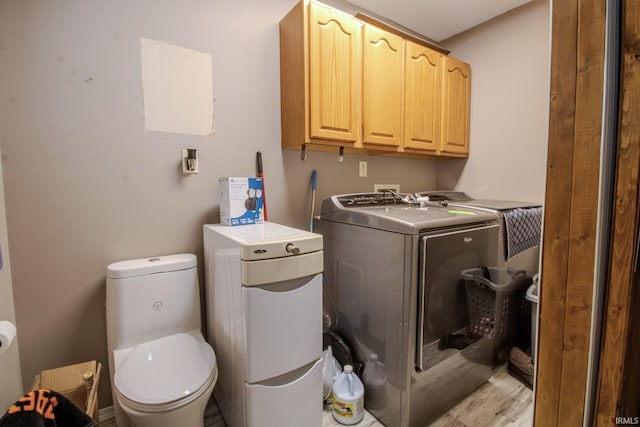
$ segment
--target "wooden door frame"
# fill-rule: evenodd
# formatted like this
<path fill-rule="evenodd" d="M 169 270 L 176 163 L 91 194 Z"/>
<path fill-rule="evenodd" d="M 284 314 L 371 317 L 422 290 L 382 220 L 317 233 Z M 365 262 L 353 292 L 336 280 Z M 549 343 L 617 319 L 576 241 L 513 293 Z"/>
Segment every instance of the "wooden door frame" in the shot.
<path fill-rule="evenodd" d="M 534 426 L 581 426 L 583 421 L 587 395 L 594 270 L 597 254 L 597 235 L 600 150 L 604 72 L 606 0 L 552 0 L 551 80 L 547 178 L 542 259 L 539 329 L 534 418 Z M 604 317 L 601 325 L 603 333 L 599 373 L 596 383 L 595 425 L 612 425 L 616 416 L 638 416 L 638 363 L 633 352 L 638 350 L 637 338 L 638 328 L 630 327 L 630 322 L 638 323 L 639 290 L 634 284 L 633 266 L 638 220 L 638 171 L 640 163 L 640 59 L 639 1 L 622 1 L 624 28 L 623 34 L 621 86 L 615 192 L 608 277 L 603 289 L 607 297 Z"/>
<path fill-rule="evenodd" d="M 602 345 L 595 416 L 596 425 L 610 425 L 616 422 L 616 417 L 640 417 L 640 382 L 638 357 L 640 332 L 640 306 L 639 275 L 634 269 L 638 231 L 640 143 L 640 1 L 623 1 L 621 61 L 621 84 L 619 108 L 619 124 L 615 201 L 607 298 Z"/>

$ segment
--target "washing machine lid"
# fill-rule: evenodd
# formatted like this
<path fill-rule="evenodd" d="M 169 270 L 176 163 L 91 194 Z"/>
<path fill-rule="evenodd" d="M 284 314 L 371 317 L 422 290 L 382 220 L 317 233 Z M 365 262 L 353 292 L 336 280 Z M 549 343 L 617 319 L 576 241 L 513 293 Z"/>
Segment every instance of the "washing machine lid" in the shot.
<path fill-rule="evenodd" d="M 471 208 L 449 208 L 437 203 L 430 203 L 410 202 L 402 199 L 402 195 L 383 193 L 352 193 L 332 196 L 322 202 L 320 219 L 324 221 L 338 222 L 406 234 L 418 234 L 425 231 L 444 228 L 496 222 L 498 218 L 497 213 Z"/>
<path fill-rule="evenodd" d="M 203 340 L 186 333 L 181 333 L 142 344 L 132 350 L 116 368 L 114 378 L 115 385 L 120 393 L 130 400 L 143 404 L 155 405 L 166 403 L 184 398 L 199 390 L 206 382 L 217 367 L 214 352 L 210 345 Z"/>

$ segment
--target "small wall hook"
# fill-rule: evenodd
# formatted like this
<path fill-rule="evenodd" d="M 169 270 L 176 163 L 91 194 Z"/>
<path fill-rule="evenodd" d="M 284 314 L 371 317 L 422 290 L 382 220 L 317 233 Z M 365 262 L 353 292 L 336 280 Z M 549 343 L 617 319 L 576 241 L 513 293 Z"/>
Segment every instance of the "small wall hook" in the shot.
<path fill-rule="evenodd" d="M 301 160 L 306 160 L 306 144 L 302 144 L 301 147 Z"/>
<path fill-rule="evenodd" d="M 341 146 L 339 149 L 339 151 L 338 162 L 342 163 L 344 160 L 344 147 Z"/>

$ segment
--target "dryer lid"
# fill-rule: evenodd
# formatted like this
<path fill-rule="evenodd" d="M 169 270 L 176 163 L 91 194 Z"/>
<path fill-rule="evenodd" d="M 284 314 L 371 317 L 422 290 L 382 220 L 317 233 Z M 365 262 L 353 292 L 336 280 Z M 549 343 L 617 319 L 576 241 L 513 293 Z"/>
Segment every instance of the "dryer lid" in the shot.
<path fill-rule="evenodd" d="M 203 340 L 186 333 L 181 333 L 139 345 L 131 351 L 117 367 L 115 371 L 114 382 L 119 392 L 132 401 L 144 404 L 162 404 L 184 398 L 199 390 L 206 382 L 216 367 L 215 355 L 212 348 Z"/>

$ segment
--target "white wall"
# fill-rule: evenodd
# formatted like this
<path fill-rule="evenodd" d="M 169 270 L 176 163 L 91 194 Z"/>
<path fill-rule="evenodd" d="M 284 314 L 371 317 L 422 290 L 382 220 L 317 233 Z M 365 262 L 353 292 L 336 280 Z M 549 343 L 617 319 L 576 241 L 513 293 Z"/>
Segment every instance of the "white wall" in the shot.
<path fill-rule="evenodd" d="M 314 168 L 319 174 L 316 214 L 322 199 L 336 193 L 371 190 L 374 183 L 399 183 L 403 192 L 458 187 L 476 196 L 543 201 L 548 101 L 548 1 L 540 0 L 448 42 L 447 47 L 473 67 L 470 160 L 433 161 L 350 156 L 338 164 L 336 154 L 310 152 L 303 162 L 296 151 L 280 149 L 278 22 L 294 4 L 295 0 L 249 0 L 242 2 L 215 0 L 170 1 L 24 0 L 0 2 L 0 136 L 16 322 L 20 331 L 21 364 L 26 387 L 40 370 L 93 359 L 106 363 L 104 300 L 104 277 L 107 264 L 119 260 L 182 252 L 197 253 L 202 274 L 202 224 L 219 221 L 218 177 L 255 175 L 255 151 L 263 152 L 270 220 L 303 228 L 308 227 L 310 200 L 309 179 Z M 162 41 L 213 55 L 216 134 L 204 137 L 144 131 L 140 62 L 140 37 Z M 197 148 L 200 153 L 199 175 L 183 176 L 179 171 L 180 149 Z M 112 404 L 106 374 L 100 392 L 100 408 Z M 358 178 L 358 160 L 368 160 L 369 178 Z"/>
<path fill-rule="evenodd" d="M 442 43 L 447 48 L 451 50 L 452 55 L 472 65 L 470 144 L 470 154 L 468 160 L 453 160 L 439 163 L 437 183 L 439 188 L 463 190 L 475 198 L 518 200 L 544 203 L 548 130 L 550 63 L 549 0 L 537 0 Z"/>
<path fill-rule="evenodd" d="M 399 183 L 405 192 L 436 188 L 436 161 L 367 157 L 369 178 L 358 178 L 358 156 L 345 156 L 345 163 L 338 163 L 336 154 L 309 152 L 307 161 L 301 161 L 298 152 L 280 149 L 279 54 L 278 23 L 297 1 L 293 0 L 192 0 L 185 2 L 170 0 L 51 0 L 0 1 L 0 117 L 4 126 L 0 128 L 16 316 L 21 335 L 20 350 L 25 385 L 30 385 L 35 374 L 42 370 L 93 359 L 107 364 L 104 304 L 106 266 L 113 261 L 183 252 L 197 253 L 202 278 L 202 224 L 219 221 L 218 178 L 224 176 L 255 176 L 255 151 L 263 153 L 269 220 L 307 229 L 309 219 L 311 170 L 318 169 L 317 214 L 321 200 L 332 194 L 356 191 L 372 191 L 374 183 Z M 140 37 L 161 41 L 213 55 L 216 134 L 203 137 L 145 131 L 141 84 Z M 183 176 L 178 168 L 182 148 L 197 148 L 200 154 L 199 175 Z M 112 404 L 107 374 L 101 382 L 100 408 Z"/>
<path fill-rule="evenodd" d="M 0 162 L 0 246 L 2 261 L 2 265 L 0 269 L 0 321 L 7 321 L 12 322 L 15 326 L 15 313 L 11 274 L 11 262 L 8 242 L 6 220 L 4 193 L 1 174 L 2 170 L 2 165 Z M 15 402 L 19 397 L 23 395 L 23 387 L 19 354 L 19 338 L 17 335 L 12 344 L 0 354 L 0 417 L 6 412 L 7 408 Z"/>

